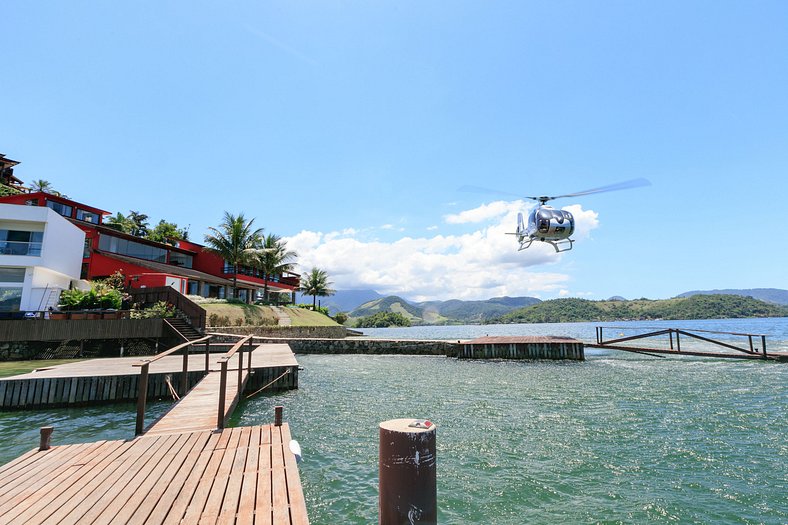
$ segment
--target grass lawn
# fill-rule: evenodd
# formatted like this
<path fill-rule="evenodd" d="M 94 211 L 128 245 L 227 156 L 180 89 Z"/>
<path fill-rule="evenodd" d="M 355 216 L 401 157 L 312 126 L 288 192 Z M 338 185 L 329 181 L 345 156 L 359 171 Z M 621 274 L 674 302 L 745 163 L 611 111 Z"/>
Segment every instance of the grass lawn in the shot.
<path fill-rule="evenodd" d="M 83 360 L 84 359 L 57 359 L 55 360 L 42 360 L 18 361 L 0 362 L 0 377 L 5 377 L 27 373 L 36 369 L 45 368 L 57 365 L 75 362 Z"/>
<path fill-rule="evenodd" d="M 278 324 L 278 319 L 271 308 L 264 306 L 241 304 L 209 304 L 200 304 L 206 311 L 209 319 L 207 324 L 211 325 L 210 318 L 211 314 L 215 314 L 221 317 L 227 316 L 230 320 L 230 326 L 236 326 L 236 320 L 241 319 L 243 325 L 247 325 L 258 326 L 263 325 L 274 326 Z"/>
<path fill-rule="evenodd" d="M 320 313 L 301 308 L 287 307 L 285 310 L 291 319 L 292 326 L 338 326 L 338 324 L 332 319 Z"/>
<path fill-rule="evenodd" d="M 278 317 L 270 307 L 257 305 L 216 303 L 200 304 L 206 311 L 209 319 L 207 324 L 211 325 L 210 318 L 211 314 L 215 314 L 221 317 L 229 317 L 231 327 L 236 326 L 237 319 L 241 320 L 243 326 L 276 326 L 278 322 Z M 336 322 L 323 314 L 300 308 L 290 307 L 283 307 L 284 311 L 288 314 L 292 321 L 291 326 L 337 326 Z"/>

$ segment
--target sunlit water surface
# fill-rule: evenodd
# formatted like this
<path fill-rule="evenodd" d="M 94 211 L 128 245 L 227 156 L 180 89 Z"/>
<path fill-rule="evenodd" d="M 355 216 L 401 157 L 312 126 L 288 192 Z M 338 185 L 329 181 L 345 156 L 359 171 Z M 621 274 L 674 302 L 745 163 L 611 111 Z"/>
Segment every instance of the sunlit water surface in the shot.
<path fill-rule="evenodd" d="M 437 423 L 439 522 L 444 523 L 788 523 L 788 364 L 693 358 L 660 359 L 591 349 L 586 362 L 546 362 L 466 361 L 437 357 L 355 356 L 301 356 L 300 390 L 257 397 L 241 405 L 232 424 L 270 423 L 275 405 L 285 405 L 285 416 L 305 455 L 300 470 L 311 521 L 315 524 L 364 524 L 377 522 L 377 486 L 378 422 L 399 417 L 429 418 Z M 55 425 L 54 444 L 132 437 L 134 422 L 134 405 L 112 405 L 92 408 L 0 413 L 0 462 L 7 461 L 37 445 L 39 426 Z M 591 341 L 595 324 L 579 323 L 562 325 L 516 325 L 472 327 L 422 327 L 403 331 L 381 330 L 374 336 L 453 339 L 504 333 L 570 335 Z M 784 345 L 788 335 L 788 319 L 770 320 L 683 322 L 692 327 L 768 334 L 770 345 Z M 161 402 L 149 407 L 149 421 L 156 417 L 167 405 Z"/>

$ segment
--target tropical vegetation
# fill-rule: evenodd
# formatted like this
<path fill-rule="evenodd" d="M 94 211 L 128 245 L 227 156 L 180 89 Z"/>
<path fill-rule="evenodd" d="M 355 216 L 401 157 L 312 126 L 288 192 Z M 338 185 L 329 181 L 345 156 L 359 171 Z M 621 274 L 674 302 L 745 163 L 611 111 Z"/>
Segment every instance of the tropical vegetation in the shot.
<path fill-rule="evenodd" d="M 334 295 L 335 291 L 329 287 L 334 283 L 329 281 L 327 273 L 323 270 L 313 267 L 309 272 L 304 274 L 301 278 L 299 290 L 305 295 L 309 295 L 313 296 L 313 303 L 312 308 L 316 309 L 316 300 L 318 296 L 323 297 Z"/>
<path fill-rule="evenodd" d="M 734 295 L 696 295 L 691 297 L 662 300 L 640 299 L 636 300 L 596 301 L 574 298 L 549 300 L 527 307 L 515 310 L 489 322 L 496 323 L 549 323 L 572 322 L 597 322 L 622 320 L 689 319 L 705 319 L 759 317 L 777 317 L 788 316 L 788 307 L 764 302 L 749 297 Z"/>
<path fill-rule="evenodd" d="M 293 251 L 288 250 L 286 241 L 282 240 L 280 236 L 273 234 L 269 234 L 264 237 L 262 245 L 262 250 L 252 264 L 261 270 L 265 278 L 264 291 L 264 302 L 270 302 L 269 293 L 268 281 L 274 277 L 293 270 L 297 253 Z"/>
<path fill-rule="evenodd" d="M 223 220 L 218 228 L 210 227 L 210 233 L 205 235 L 206 249 L 223 258 L 227 263 L 233 267 L 233 281 L 234 297 L 238 297 L 237 278 L 238 266 L 247 264 L 252 265 L 261 253 L 263 228 L 254 228 L 254 219 L 247 220 L 243 213 L 235 215 L 225 211 Z"/>
<path fill-rule="evenodd" d="M 354 326 L 360 328 L 368 328 L 373 327 L 375 328 L 397 326 L 402 327 L 407 327 L 411 326 L 410 320 L 406 317 L 399 313 L 393 312 L 379 312 L 373 315 L 357 319 Z"/>

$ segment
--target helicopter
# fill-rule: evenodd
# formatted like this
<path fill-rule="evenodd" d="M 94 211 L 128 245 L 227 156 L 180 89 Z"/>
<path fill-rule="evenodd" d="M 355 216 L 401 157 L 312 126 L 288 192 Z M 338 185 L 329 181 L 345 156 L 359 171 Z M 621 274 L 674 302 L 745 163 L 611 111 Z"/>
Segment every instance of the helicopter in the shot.
<path fill-rule="evenodd" d="M 527 249 L 536 241 L 544 242 L 552 245 L 556 252 L 563 252 L 571 250 L 575 241 L 569 237 L 575 232 L 575 219 L 569 211 L 554 208 L 546 203 L 555 199 L 582 196 L 598 193 L 628 189 L 650 185 L 649 180 L 642 178 L 638 178 L 610 185 L 562 195 L 553 196 L 523 197 L 532 200 L 536 201 L 540 204 L 529 213 L 527 224 L 525 223 L 523 213 L 518 213 L 518 222 L 516 232 L 506 234 L 515 236 L 519 245 L 518 252 Z M 464 191 L 478 191 L 512 195 L 507 193 L 476 187 L 466 186 L 460 189 Z"/>

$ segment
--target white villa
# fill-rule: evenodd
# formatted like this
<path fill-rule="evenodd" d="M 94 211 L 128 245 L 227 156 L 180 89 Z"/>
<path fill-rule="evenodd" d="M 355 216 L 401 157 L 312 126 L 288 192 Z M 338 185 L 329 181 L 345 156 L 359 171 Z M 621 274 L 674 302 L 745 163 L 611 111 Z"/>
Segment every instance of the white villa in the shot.
<path fill-rule="evenodd" d="M 82 230 L 48 207 L 0 204 L 0 313 L 46 310 L 57 304 L 61 291 L 79 283 L 85 234 Z"/>

